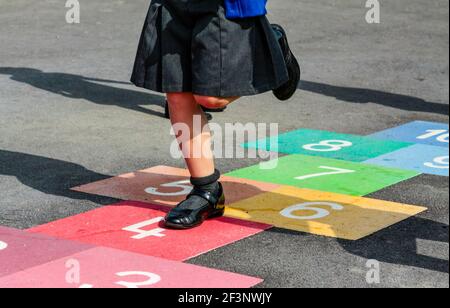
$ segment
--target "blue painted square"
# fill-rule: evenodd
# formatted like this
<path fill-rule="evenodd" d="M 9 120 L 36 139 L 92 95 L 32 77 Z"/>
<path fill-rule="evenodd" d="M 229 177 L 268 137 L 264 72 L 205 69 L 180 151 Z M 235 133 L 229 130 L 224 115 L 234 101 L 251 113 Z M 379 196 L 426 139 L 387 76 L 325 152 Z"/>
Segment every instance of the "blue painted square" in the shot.
<path fill-rule="evenodd" d="M 439 147 L 426 145 L 417 144 L 410 147 L 406 148 L 368 160 L 365 163 L 389 167 L 393 167 L 401 169 L 412 170 L 427 174 L 430 174 L 444 176 L 449 176 L 449 150 L 443 147 Z"/>
<path fill-rule="evenodd" d="M 420 121 L 416 121 L 394 128 L 382 131 L 369 136 L 370 137 L 378 139 L 393 140 L 400 141 L 444 147 L 449 147 L 449 126 L 448 124 Z"/>

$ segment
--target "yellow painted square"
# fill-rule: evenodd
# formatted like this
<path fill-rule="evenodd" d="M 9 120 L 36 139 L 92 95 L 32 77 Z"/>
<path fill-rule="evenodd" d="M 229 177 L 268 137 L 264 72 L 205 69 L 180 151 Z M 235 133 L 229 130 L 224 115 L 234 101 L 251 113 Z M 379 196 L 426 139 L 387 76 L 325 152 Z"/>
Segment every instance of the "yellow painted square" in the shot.
<path fill-rule="evenodd" d="M 351 240 L 358 240 L 415 215 L 427 210 L 426 208 L 404 204 L 372 199 L 311 190 L 284 186 L 273 191 L 261 194 L 229 205 L 226 211 L 227 216 L 258 222 L 270 224 L 280 228 Z"/>

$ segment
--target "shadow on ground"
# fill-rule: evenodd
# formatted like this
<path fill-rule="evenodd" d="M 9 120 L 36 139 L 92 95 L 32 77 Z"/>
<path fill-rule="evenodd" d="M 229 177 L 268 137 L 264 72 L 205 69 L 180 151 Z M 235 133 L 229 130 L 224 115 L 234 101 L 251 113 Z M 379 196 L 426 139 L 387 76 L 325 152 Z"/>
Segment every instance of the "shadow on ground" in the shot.
<path fill-rule="evenodd" d="M 307 81 L 302 81 L 300 84 L 299 89 L 310 92 L 336 98 L 338 100 L 351 103 L 365 104 L 366 103 L 373 103 L 407 111 L 432 113 L 444 115 L 449 115 L 449 105 L 440 103 L 427 101 L 423 99 L 405 95 L 391 93 L 368 89 L 336 86 L 322 83 Z"/>
<path fill-rule="evenodd" d="M 88 200 L 95 203 L 104 205 L 113 203 L 118 201 L 116 199 L 103 197 L 72 191 L 69 189 L 72 187 L 109 178 L 109 176 L 90 171 L 82 166 L 73 163 L 45 157 L 22 153 L 3 150 L 0 150 L 0 176 L 11 176 L 15 178 L 24 185 L 46 194 L 81 200 Z"/>
<path fill-rule="evenodd" d="M 339 242 L 344 249 L 353 254 L 369 259 L 374 259 L 382 262 L 416 267 L 445 273 L 449 273 L 449 264 L 448 260 L 440 259 L 435 257 L 417 254 L 418 249 L 417 240 L 424 240 L 449 244 L 449 226 L 441 223 L 430 220 L 417 217 L 412 217 L 391 227 L 381 231 L 372 236 L 354 242 L 350 241 L 339 240 Z"/>
<path fill-rule="evenodd" d="M 440 259 L 435 257 L 418 254 L 418 249 L 417 240 L 425 240 L 447 244 L 449 243 L 449 226 L 445 224 L 440 223 L 418 217 L 412 217 L 408 219 L 360 240 L 356 241 L 352 241 L 339 239 L 337 241 L 343 249 L 352 254 L 367 259 L 372 259 L 381 262 L 399 265 L 410 266 L 445 273 L 449 273 L 449 264 L 448 260 Z M 267 232 L 279 233 L 294 236 L 304 236 L 304 233 L 277 228 L 273 228 Z M 441 249 L 441 246 L 436 249 Z"/>
<path fill-rule="evenodd" d="M 164 113 L 154 111 L 141 107 L 144 105 L 155 105 L 163 107 L 165 102 L 164 96 L 110 86 L 104 84 L 127 85 L 131 83 L 117 81 L 91 78 L 78 75 L 61 73 L 47 72 L 32 68 L 12 67 L 0 67 L 0 74 L 9 75 L 11 80 L 27 84 L 39 89 L 74 99 L 84 99 L 93 103 L 103 105 L 112 105 L 147 114 L 160 117 L 164 117 Z"/>

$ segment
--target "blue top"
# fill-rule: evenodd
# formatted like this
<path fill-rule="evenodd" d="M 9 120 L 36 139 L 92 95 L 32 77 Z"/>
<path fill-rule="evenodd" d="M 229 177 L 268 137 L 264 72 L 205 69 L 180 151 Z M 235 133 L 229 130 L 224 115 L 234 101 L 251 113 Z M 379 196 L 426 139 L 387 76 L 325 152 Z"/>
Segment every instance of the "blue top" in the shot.
<path fill-rule="evenodd" d="M 267 0 L 224 0 L 226 13 L 226 17 L 230 19 L 246 18 L 266 15 L 267 11 L 266 8 Z"/>

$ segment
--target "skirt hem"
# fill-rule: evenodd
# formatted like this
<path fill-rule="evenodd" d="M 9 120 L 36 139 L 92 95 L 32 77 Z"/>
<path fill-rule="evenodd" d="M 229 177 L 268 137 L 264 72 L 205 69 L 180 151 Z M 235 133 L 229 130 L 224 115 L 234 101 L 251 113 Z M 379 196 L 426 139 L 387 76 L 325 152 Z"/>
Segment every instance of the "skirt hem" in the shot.
<path fill-rule="evenodd" d="M 169 93 L 192 93 L 196 95 L 208 96 L 213 97 L 218 97 L 253 96 L 271 91 L 277 88 L 289 80 L 284 80 L 278 84 L 274 85 L 273 83 L 266 84 L 250 89 L 244 89 L 222 90 L 220 91 L 216 89 L 203 87 L 187 88 L 182 85 L 173 85 L 165 86 L 164 89 L 159 88 L 150 86 L 143 83 L 139 83 L 132 80 L 130 81 L 137 87 L 164 94 Z"/>

